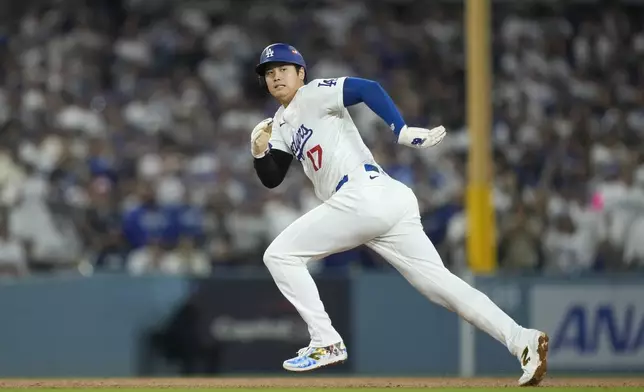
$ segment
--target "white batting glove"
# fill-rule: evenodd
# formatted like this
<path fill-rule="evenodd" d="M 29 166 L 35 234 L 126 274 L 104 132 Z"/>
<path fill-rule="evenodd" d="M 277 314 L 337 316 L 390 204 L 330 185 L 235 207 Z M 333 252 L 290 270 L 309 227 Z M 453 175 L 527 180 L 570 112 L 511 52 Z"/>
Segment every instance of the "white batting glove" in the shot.
<path fill-rule="evenodd" d="M 264 157 L 267 153 L 269 149 L 269 142 L 272 132 L 272 128 L 273 118 L 268 118 L 261 121 L 260 123 L 256 125 L 251 134 L 251 152 L 254 158 L 258 159 Z"/>
<path fill-rule="evenodd" d="M 398 139 L 398 143 L 415 148 L 426 148 L 434 146 L 441 142 L 446 135 L 446 131 L 444 127 L 440 126 L 430 129 L 414 127 L 408 127 L 406 124 L 400 131 Z"/>

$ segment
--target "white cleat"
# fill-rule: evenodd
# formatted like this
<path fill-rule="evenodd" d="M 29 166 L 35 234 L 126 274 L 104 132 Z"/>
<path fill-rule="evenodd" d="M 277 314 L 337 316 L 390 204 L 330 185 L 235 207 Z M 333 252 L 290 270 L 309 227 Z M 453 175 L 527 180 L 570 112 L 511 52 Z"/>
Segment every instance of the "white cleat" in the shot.
<path fill-rule="evenodd" d="M 548 335 L 540 331 L 534 330 L 527 330 L 527 338 L 525 348 L 521 350 L 518 357 L 522 367 L 523 373 L 518 382 L 519 386 L 535 386 L 539 385 L 546 375 L 547 369 L 547 356 L 549 339 Z"/>
<path fill-rule="evenodd" d="M 298 351 L 297 356 L 288 360 L 284 361 L 283 366 L 285 370 L 296 372 L 303 372 L 312 370 L 331 365 L 342 363 L 347 360 L 348 357 L 346 348 L 343 342 L 340 342 L 327 347 L 309 347 L 303 348 Z"/>

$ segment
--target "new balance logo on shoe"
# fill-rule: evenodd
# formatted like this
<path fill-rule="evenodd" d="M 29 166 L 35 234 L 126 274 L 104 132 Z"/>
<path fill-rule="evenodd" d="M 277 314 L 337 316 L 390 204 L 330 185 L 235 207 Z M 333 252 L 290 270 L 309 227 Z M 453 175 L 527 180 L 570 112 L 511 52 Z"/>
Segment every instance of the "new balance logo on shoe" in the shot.
<path fill-rule="evenodd" d="M 529 357 L 528 356 L 529 352 L 529 348 L 527 347 L 526 346 L 521 356 L 522 365 L 525 366 L 528 364 L 531 358 Z"/>

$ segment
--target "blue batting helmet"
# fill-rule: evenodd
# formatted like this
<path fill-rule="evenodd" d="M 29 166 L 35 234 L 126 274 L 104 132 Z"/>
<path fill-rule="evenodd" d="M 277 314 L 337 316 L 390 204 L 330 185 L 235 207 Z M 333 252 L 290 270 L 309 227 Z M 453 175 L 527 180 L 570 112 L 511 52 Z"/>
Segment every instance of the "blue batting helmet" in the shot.
<path fill-rule="evenodd" d="M 306 72 L 306 64 L 303 57 L 297 49 L 290 45 L 283 43 L 275 43 L 266 47 L 262 52 L 259 62 L 256 67 L 255 70 L 258 75 L 263 76 L 265 71 L 266 65 L 273 62 L 282 62 L 302 66 Z"/>

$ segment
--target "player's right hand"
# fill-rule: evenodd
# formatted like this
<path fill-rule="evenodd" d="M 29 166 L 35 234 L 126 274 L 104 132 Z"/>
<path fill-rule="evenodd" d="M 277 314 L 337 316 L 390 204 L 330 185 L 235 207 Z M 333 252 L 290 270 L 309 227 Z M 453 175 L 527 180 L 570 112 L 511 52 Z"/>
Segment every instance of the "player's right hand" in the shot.
<path fill-rule="evenodd" d="M 416 127 L 408 127 L 406 124 L 401 130 L 398 139 L 398 143 L 415 148 L 426 148 L 437 145 L 442 141 L 446 134 L 446 130 L 442 125 L 431 129 L 420 128 Z"/>
<path fill-rule="evenodd" d="M 254 158 L 261 158 L 265 156 L 269 149 L 269 142 L 272 132 L 272 128 L 273 118 L 268 118 L 261 121 L 260 123 L 256 125 L 251 134 L 251 151 Z"/>

